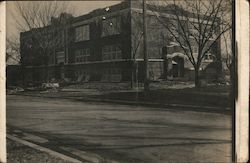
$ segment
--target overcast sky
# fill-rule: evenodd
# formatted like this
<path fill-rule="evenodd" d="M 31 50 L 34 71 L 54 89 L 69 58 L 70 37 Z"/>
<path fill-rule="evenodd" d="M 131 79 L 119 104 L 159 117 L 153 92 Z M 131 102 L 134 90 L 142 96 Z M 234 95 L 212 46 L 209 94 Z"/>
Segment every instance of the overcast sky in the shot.
<path fill-rule="evenodd" d="M 122 2 L 119 0 L 115 0 L 110 1 L 108 0 L 97 1 L 94 0 L 90 1 L 69 1 L 66 3 L 70 3 L 74 9 L 75 14 L 76 16 L 85 14 L 95 9 L 113 5 Z M 15 1 L 7 1 L 6 12 L 7 10 L 6 16 L 7 22 L 7 37 L 18 37 L 19 33 L 17 30 L 17 26 L 15 22 L 15 19 L 13 18 L 14 6 Z M 32 1 L 34 2 L 32 3 L 40 3 L 38 2 Z"/>

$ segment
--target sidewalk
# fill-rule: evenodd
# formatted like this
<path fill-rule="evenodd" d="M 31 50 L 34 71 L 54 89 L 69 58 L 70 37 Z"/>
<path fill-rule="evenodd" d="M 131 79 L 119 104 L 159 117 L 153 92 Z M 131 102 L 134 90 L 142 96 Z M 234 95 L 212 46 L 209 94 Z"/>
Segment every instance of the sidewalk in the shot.
<path fill-rule="evenodd" d="M 119 162 L 102 156 L 94 152 L 85 150 L 79 149 L 73 144 L 65 144 L 59 141 L 51 139 L 50 135 L 42 135 L 38 133 L 34 133 L 17 127 L 8 125 L 7 132 L 7 138 L 8 162 L 15 163 L 73 163 L 117 163 Z"/>
<path fill-rule="evenodd" d="M 59 158 L 54 157 L 44 152 L 42 152 L 24 145 L 15 141 L 8 139 L 7 140 L 7 162 L 10 163 L 71 163 L 73 162 L 66 161 Z"/>

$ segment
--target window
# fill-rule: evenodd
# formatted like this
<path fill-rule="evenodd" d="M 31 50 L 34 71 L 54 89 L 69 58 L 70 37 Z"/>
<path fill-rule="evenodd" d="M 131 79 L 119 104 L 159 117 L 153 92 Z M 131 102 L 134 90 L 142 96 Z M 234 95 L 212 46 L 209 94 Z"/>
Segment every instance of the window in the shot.
<path fill-rule="evenodd" d="M 213 27 L 210 25 L 208 25 L 206 30 L 205 34 L 206 39 L 212 40 L 216 39 L 217 36 L 215 27 Z M 203 29 L 204 30 L 205 32 L 205 29 Z M 203 28 L 205 28 L 204 26 Z"/>
<path fill-rule="evenodd" d="M 206 53 L 208 54 L 205 54 L 204 59 L 205 62 L 213 62 L 215 60 L 215 56 L 210 53 Z"/>
<path fill-rule="evenodd" d="M 61 35 L 59 39 L 60 39 L 61 43 L 60 41 L 61 45 L 64 45 L 65 38 L 65 34 L 64 31 L 61 31 Z"/>
<path fill-rule="evenodd" d="M 206 24 L 201 25 L 197 23 L 194 23 L 193 21 L 192 25 L 189 21 L 188 25 L 189 29 L 188 29 L 190 33 L 189 37 L 193 38 L 196 37 L 194 38 L 199 38 L 199 34 L 200 35 L 206 34 L 203 36 L 205 39 L 214 40 L 216 37 L 216 32 L 214 28 L 210 25 L 206 25 Z"/>
<path fill-rule="evenodd" d="M 115 17 L 115 18 L 106 19 L 105 17 L 102 23 L 102 37 L 112 35 L 120 34 L 121 28 L 121 20 L 119 18 Z"/>
<path fill-rule="evenodd" d="M 189 33 L 189 37 L 191 38 L 195 38 L 199 37 L 200 32 L 199 29 L 199 24 L 194 22 L 187 22 L 187 32 Z"/>
<path fill-rule="evenodd" d="M 81 70 L 77 70 L 75 73 L 75 75 L 77 82 L 88 82 L 90 78 L 90 74 L 88 70 L 84 69 L 79 69 Z"/>
<path fill-rule="evenodd" d="M 56 55 L 57 60 L 57 64 L 62 63 L 66 62 L 65 61 L 65 56 L 64 52 L 57 52 Z"/>
<path fill-rule="evenodd" d="M 82 26 L 75 28 L 75 41 L 77 42 L 82 41 L 89 40 L 89 25 L 86 25 Z"/>
<path fill-rule="evenodd" d="M 90 53 L 90 49 L 88 48 L 84 49 L 80 49 L 75 51 L 75 62 L 77 63 L 88 62 L 89 60 Z"/>
<path fill-rule="evenodd" d="M 172 20 L 171 19 L 169 23 L 170 25 L 170 29 L 174 35 L 175 37 L 179 37 L 179 24 L 177 20 L 173 19 Z"/>
<path fill-rule="evenodd" d="M 191 46 L 192 50 L 192 52 L 196 54 L 197 53 L 198 55 L 198 46 Z"/>
<path fill-rule="evenodd" d="M 49 62 L 48 60 L 49 65 L 50 65 L 54 64 L 55 56 L 56 55 L 52 54 L 50 55 L 49 56 Z"/>
<path fill-rule="evenodd" d="M 120 82 L 122 78 L 121 71 L 121 69 L 117 68 L 108 68 L 104 70 L 103 73 L 102 77 L 102 81 L 111 82 Z"/>
<path fill-rule="evenodd" d="M 75 73 L 76 76 L 79 77 L 84 77 L 88 75 L 88 72 L 87 71 L 83 69 L 84 70 L 77 70 Z"/>
<path fill-rule="evenodd" d="M 120 47 L 117 45 L 107 45 L 109 46 L 104 46 L 102 49 L 102 58 L 104 61 L 107 60 L 115 60 L 122 59 L 122 53 Z"/>

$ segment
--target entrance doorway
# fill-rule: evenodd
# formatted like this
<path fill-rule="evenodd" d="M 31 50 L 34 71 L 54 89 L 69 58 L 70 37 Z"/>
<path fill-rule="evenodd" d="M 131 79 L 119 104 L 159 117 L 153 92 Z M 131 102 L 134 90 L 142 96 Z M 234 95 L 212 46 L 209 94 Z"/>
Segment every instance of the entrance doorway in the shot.
<path fill-rule="evenodd" d="M 180 77 L 184 77 L 184 59 L 181 57 L 177 56 L 172 59 L 173 69 L 172 67 L 173 71 L 173 77 L 176 78 Z"/>

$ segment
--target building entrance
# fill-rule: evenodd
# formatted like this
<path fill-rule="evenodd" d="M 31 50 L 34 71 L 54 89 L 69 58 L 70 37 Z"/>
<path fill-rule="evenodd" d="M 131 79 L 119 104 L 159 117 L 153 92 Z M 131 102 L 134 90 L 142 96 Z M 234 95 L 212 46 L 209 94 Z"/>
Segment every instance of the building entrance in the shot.
<path fill-rule="evenodd" d="M 173 71 L 173 77 L 176 78 L 180 77 L 184 77 L 184 59 L 181 57 L 177 56 L 172 59 L 173 69 L 172 67 Z"/>

